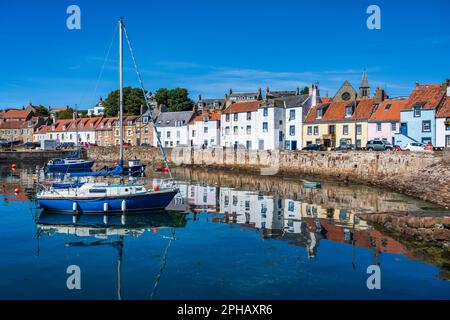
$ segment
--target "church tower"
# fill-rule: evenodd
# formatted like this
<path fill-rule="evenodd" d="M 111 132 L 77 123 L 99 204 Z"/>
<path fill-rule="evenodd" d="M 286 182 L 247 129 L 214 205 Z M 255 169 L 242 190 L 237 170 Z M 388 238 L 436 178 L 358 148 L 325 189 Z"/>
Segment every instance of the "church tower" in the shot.
<path fill-rule="evenodd" d="M 366 99 L 370 98 L 370 88 L 367 77 L 366 71 L 364 68 L 362 79 L 360 86 L 360 99 Z"/>

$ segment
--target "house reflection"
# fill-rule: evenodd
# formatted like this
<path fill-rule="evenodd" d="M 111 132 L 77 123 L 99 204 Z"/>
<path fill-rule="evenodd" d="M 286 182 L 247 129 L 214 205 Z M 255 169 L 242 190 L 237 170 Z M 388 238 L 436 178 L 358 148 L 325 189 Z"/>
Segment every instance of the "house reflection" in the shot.
<path fill-rule="evenodd" d="M 373 249 L 375 256 L 382 252 L 405 254 L 407 249 L 399 242 L 390 237 L 386 236 L 356 216 L 354 212 L 349 210 L 307 203 L 301 201 L 270 196 L 225 187 L 217 188 L 198 185 L 191 185 L 188 189 L 188 196 L 187 200 L 192 212 L 200 212 L 214 214 L 221 213 L 213 218 L 213 222 L 241 225 L 259 230 L 263 238 L 270 239 L 284 240 L 290 244 L 305 247 L 309 258 L 314 258 L 317 254 L 320 241 L 327 240 L 367 248 Z"/>

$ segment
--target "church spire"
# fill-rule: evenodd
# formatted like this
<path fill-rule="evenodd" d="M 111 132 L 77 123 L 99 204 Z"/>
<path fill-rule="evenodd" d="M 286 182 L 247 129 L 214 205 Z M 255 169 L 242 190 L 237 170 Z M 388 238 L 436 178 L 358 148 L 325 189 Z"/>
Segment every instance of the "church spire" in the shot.
<path fill-rule="evenodd" d="M 370 94 L 370 86 L 367 77 L 366 70 L 364 69 L 360 86 L 360 97 L 363 98 L 369 98 Z"/>

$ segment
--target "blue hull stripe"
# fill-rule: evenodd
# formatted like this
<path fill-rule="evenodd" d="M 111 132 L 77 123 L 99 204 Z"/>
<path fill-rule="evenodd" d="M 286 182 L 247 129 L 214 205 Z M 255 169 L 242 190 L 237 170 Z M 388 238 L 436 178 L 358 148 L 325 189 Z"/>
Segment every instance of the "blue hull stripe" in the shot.
<path fill-rule="evenodd" d="M 88 161 L 88 162 L 72 164 L 59 164 L 61 165 L 55 164 L 47 165 L 47 170 L 51 172 L 65 172 L 73 170 L 84 170 L 91 169 L 94 164 L 94 161 Z"/>
<path fill-rule="evenodd" d="M 145 195 L 123 198 L 112 198 L 80 200 L 60 199 L 37 199 L 40 206 L 46 210 L 62 212 L 73 212 L 73 202 L 77 203 L 77 212 L 103 212 L 104 208 L 104 203 L 108 203 L 108 212 L 121 211 L 122 200 L 126 200 L 126 211 L 163 209 L 166 208 L 178 192 L 168 192 L 166 193 L 160 193 Z"/>

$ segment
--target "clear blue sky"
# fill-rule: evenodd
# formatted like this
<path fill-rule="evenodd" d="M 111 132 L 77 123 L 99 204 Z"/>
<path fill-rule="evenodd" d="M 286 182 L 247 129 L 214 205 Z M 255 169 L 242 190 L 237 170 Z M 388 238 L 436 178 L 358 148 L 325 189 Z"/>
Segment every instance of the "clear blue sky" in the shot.
<path fill-rule="evenodd" d="M 30 1 L 3 2 L 0 12 L 1 41 L 0 60 L 0 108 L 23 106 L 29 102 L 54 106 L 78 105 L 82 108 L 88 107 L 117 87 L 117 37 L 100 82 L 96 84 L 118 17 L 123 16 L 134 47 L 147 89 L 154 91 L 160 87 L 187 87 L 194 100 L 200 92 L 204 97 L 222 97 L 230 87 L 237 91 L 255 90 L 259 87 L 275 89 L 291 89 L 318 81 L 323 96 L 327 90 L 332 96 L 346 78 L 358 87 L 363 67 L 367 69 L 369 80 L 372 86 L 383 86 L 393 96 L 408 95 L 416 82 L 425 83 L 441 83 L 450 76 L 450 0 L 407 1 L 383 0 L 308 1 L 296 0 L 234 0 L 220 1 L 206 0 L 124 1 L 88 0 Z M 369 30 L 366 26 L 366 9 L 371 3 L 381 6 L 382 30 Z M 66 9 L 72 3 L 81 7 L 81 30 L 69 31 L 66 27 Z M 125 60 L 125 85 L 138 85 L 127 50 Z"/>

